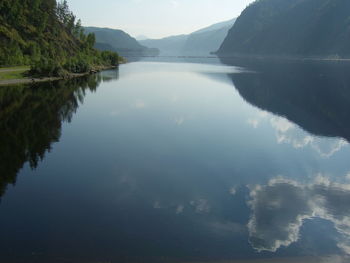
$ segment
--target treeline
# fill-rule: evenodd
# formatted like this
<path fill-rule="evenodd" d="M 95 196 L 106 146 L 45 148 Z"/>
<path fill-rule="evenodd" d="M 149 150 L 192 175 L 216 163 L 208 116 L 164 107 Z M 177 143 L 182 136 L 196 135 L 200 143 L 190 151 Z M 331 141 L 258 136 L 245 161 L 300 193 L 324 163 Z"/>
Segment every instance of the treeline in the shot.
<path fill-rule="evenodd" d="M 85 34 L 80 20 L 77 20 L 74 14 L 70 11 L 66 0 L 57 3 L 56 0 L 0 0 L 0 66 L 30 65 L 32 74 L 52 76 L 62 75 L 68 72 L 75 73 L 80 73 L 89 71 L 94 67 L 102 66 L 117 65 L 119 58 L 117 53 L 107 51 L 101 52 L 94 49 L 95 39 L 94 34 Z"/>

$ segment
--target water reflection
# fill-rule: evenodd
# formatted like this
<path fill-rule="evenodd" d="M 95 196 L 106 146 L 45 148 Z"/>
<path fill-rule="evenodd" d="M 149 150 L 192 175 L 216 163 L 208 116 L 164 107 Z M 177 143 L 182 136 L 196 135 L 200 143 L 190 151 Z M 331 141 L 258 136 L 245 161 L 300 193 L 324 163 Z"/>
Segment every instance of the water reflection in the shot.
<path fill-rule="evenodd" d="M 297 149 L 308 147 L 317 153 L 321 158 L 329 158 L 349 144 L 350 138 L 350 125 L 349 121 L 350 111 L 350 67 L 350 63 L 314 62 L 309 62 L 246 61 L 227 59 L 222 59 L 223 63 L 246 68 L 250 70 L 237 73 L 228 74 L 238 92 L 247 102 L 263 110 L 256 115 L 248 118 L 245 123 L 255 129 L 270 126 L 275 130 L 277 144 L 288 144 Z M 335 243 L 337 248 L 345 254 L 350 254 L 350 184 L 334 182 L 320 175 L 311 183 L 301 183 L 295 180 L 280 178 L 271 179 L 266 185 L 262 184 L 250 189 L 250 205 L 252 212 L 248 225 L 249 239 L 253 248 L 260 252 L 266 251 L 275 253 L 283 247 L 289 247 L 301 240 L 301 233 L 304 225 L 309 221 L 324 220 L 330 222 L 336 231 L 336 235 L 332 236 L 333 242 L 329 241 L 327 247 L 331 247 L 330 243 Z M 324 223 L 318 222 L 319 227 Z"/>
<path fill-rule="evenodd" d="M 251 189 L 250 195 L 252 199 L 249 203 L 252 210 L 252 214 L 248 226 L 252 246 L 259 251 L 267 251 L 276 252 L 281 246 L 289 246 L 293 243 L 298 241 L 300 237 L 300 230 L 305 221 L 320 218 L 329 221 L 333 224 L 339 235 L 334 238 L 338 247 L 347 254 L 350 254 L 350 184 L 333 182 L 327 178 L 320 175 L 311 184 L 303 184 L 296 181 L 282 178 L 271 179 L 267 185 L 258 185 Z"/>
<path fill-rule="evenodd" d="M 314 136 L 307 132 L 301 129 L 295 124 L 291 122 L 286 118 L 273 115 L 266 112 L 262 112 L 264 113 L 259 113 L 256 117 L 247 119 L 247 124 L 256 129 L 265 124 L 269 125 L 275 130 L 275 134 L 277 143 L 282 144 L 287 144 L 291 145 L 294 149 L 300 149 L 308 147 L 315 151 L 320 157 L 325 158 L 329 158 L 339 151 L 343 148 L 349 145 L 349 144 L 345 139 L 341 138 L 326 137 Z"/>
<path fill-rule="evenodd" d="M 29 87 L 30 86 L 2 87 L 0 89 L 0 198 L 4 193 L 8 184 L 15 184 L 17 174 L 27 161 L 32 169 L 36 168 L 39 163 L 51 149 L 52 144 L 59 141 L 61 134 L 61 127 L 63 122 L 70 122 L 80 104 L 82 104 L 87 91 L 94 92 L 102 80 L 103 82 L 118 78 L 117 71 L 108 71 L 103 73 L 86 77 L 51 83 L 46 83 Z"/>
<path fill-rule="evenodd" d="M 235 87 L 243 98 L 248 102 L 262 109 L 284 117 L 302 128 L 308 132 L 318 136 L 337 137 L 341 137 L 350 142 L 350 124 L 348 120 L 350 115 L 350 63 L 322 62 L 295 62 L 257 61 L 222 59 L 222 62 L 228 65 L 234 65 L 249 68 L 252 72 L 242 72 L 239 74 L 230 74 L 229 76 L 232 80 Z"/>
<path fill-rule="evenodd" d="M 2 105 L 1 114 L 14 121 L 12 128 L 0 136 L 2 144 L 16 144 L 17 137 L 3 143 L 3 138 L 11 133 L 20 135 L 30 142 L 17 151 L 3 151 L 14 158 L 18 153 L 31 151 L 40 156 L 31 142 L 43 141 L 42 156 L 49 150 L 53 142 L 60 140 L 53 154 L 46 156 L 46 162 L 33 172 L 26 167 L 20 171 L 21 184 L 10 190 L 1 206 L 0 229 L 0 260 L 11 259 L 23 262 L 62 262 L 102 262 L 201 262 L 205 261 L 264 262 L 347 262 L 343 254 L 349 245 L 348 217 L 349 211 L 345 201 L 350 199 L 347 183 L 337 181 L 336 177 L 344 177 L 350 170 L 345 161 L 349 149 L 343 149 L 348 144 L 336 130 L 328 129 L 326 120 L 339 117 L 322 117 L 323 112 L 313 108 L 323 101 L 322 97 L 310 99 L 319 102 L 308 106 L 309 113 L 293 101 L 297 97 L 279 98 L 278 86 L 270 87 L 265 82 L 263 67 L 260 73 L 248 73 L 236 68 L 217 65 L 154 63 L 137 62 L 125 65 L 120 69 L 121 79 L 115 83 L 107 82 L 117 76 L 115 72 L 105 73 L 91 88 L 82 88 L 86 83 L 61 87 L 40 87 L 36 90 L 17 89 L 24 94 L 16 96 L 15 89 L 9 89 L 2 96 L 10 102 Z M 234 83 L 241 94 L 252 89 L 251 103 L 265 109 L 261 111 L 246 103 L 232 88 L 232 82 L 241 79 Z M 19 168 L 31 159 L 25 156 L 16 166 L 8 158 L 14 181 Z M 61 138 L 62 122 L 71 120 L 84 97 L 87 102 L 74 117 L 74 123 L 65 126 Z M 109 83 L 101 86 L 96 94 L 90 94 L 101 80 Z M 319 173 L 332 175 L 332 180 L 321 176 L 314 180 L 310 178 Z M 28 127 L 36 127 L 38 132 L 15 130 Z M 302 126 L 303 115 L 309 115 L 306 123 L 310 129 Z M 268 88 L 265 102 L 258 94 Z M 18 102 L 21 110 L 7 110 Z M 289 108 L 291 103 L 296 104 L 294 116 Z M 281 174 L 294 180 L 274 178 Z M 314 134 L 332 136 L 322 139 Z M 276 76 L 283 85 L 284 76 Z M 300 82 L 302 77 L 295 74 L 294 78 Z M 311 85 L 312 81 L 305 75 L 305 80 Z M 252 72 L 258 72 L 258 68 L 252 66 Z M 34 111 L 36 103 L 40 110 Z M 42 136 L 45 131 L 51 136 Z M 245 185 L 258 185 L 249 188 Z"/>

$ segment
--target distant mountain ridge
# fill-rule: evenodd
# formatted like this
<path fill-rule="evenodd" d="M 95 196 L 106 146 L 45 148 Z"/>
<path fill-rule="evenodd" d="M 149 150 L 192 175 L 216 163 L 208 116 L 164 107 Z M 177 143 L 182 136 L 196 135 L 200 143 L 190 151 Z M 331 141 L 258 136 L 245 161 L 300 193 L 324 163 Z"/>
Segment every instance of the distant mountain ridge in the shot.
<path fill-rule="evenodd" d="M 190 34 L 186 35 L 179 35 L 167 37 L 160 39 L 148 39 L 139 41 L 141 44 L 150 47 L 155 47 L 159 49 L 162 55 L 208 55 L 210 52 L 218 50 L 218 49 L 225 38 L 228 32 L 234 23 L 235 23 L 236 18 L 230 20 L 214 24 L 205 28 L 196 31 Z"/>
<path fill-rule="evenodd" d="M 179 35 L 175 36 L 171 36 L 160 39 L 152 39 L 140 40 L 140 43 L 145 46 L 150 47 L 154 47 L 160 50 L 160 54 L 162 55 L 166 55 L 179 54 L 183 47 L 186 41 L 188 36 L 186 35 Z"/>
<path fill-rule="evenodd" d="M 90 33 L 94 33 L 96 38 L 96 42 L 95 47 L 100 50 L 108 50 L 117 52 L 123 56 L 134 55 L 158 55 L 158 50 L 153 48 L 149 48 L 142 45 L 134 38 L 128 34 L 121 30 L 108 28 L 90 27 L 85 27 L 85 32 Z"/>
<path fill-rule="evenodd" d="M 236 19 L 216 24 L 201 30 L 199 30 L 189 35 L 182 49 L 184 53 L 188 53 L 196 55 L 197 54 L 203 54 L 207 53 L 208 54 L 217 50 L 223 42 Z"/>
<path fill-rule="evenodd" d="M 321 57 L 337 58 L 350 57 L 350 1 L 346 0 L 258 0 L 246 8 L 236 22 L 229 32 L 218 52 L 219 55 L 278 56 Z"/>
<path fill-rule="evenodd" d="M 206 32 L 217 30 L 224 28 L 229 27 L 231 28 L 235 22 L 237 18 L 233 18 L 233 19 L 217 23 L 214 24 L 209 26 L 202 29 L 200 29 L 192 33 L 193 34 L 203 33 Z"/>

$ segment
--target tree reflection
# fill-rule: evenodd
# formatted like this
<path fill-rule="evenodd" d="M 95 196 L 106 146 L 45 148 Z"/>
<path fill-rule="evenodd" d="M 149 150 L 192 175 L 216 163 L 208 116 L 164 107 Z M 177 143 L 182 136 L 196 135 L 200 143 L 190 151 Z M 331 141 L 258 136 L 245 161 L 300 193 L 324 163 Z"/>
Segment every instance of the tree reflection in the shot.
<path fill-rule="evenodd" d="M 39 162 L 44 159 L 46 153 L 50 151 L 52 144 L 60 140 L 62 122 L 71 122 L 73 116 L 76 112 L 80 104 L 82 104 L 87 91 L 95 92 L 101 81 L 114 79 L 118 77 L 115 70 L 94 75 L 52 83 L 48 83 L 32 86 L 1 87 L 0 90 L 0 191 L 0 197 L 4 194 L 8 184 L 15 184 L 17 174 L 27 161 L 32 169 L 36 168 Z"/>

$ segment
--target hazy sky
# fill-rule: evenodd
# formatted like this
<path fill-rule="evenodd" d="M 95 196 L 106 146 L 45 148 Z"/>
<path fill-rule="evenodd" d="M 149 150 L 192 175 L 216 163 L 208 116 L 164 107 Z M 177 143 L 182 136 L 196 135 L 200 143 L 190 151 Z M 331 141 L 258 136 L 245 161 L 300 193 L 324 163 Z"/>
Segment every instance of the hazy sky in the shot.
<path fill-rule="evenodd" d="M 68 0 L 70 8 L 78 18 L 82 20 L 84 26 L 90 26 L 107 27 L 121 29 L 125 31 L 133 36 L 144 35 L 151 38 L 157 38 L 172 35 L 189 33 L 217 22 L 228 20 L 238 16 L 245 7 L 255 0 L 93 0 Z"/>

